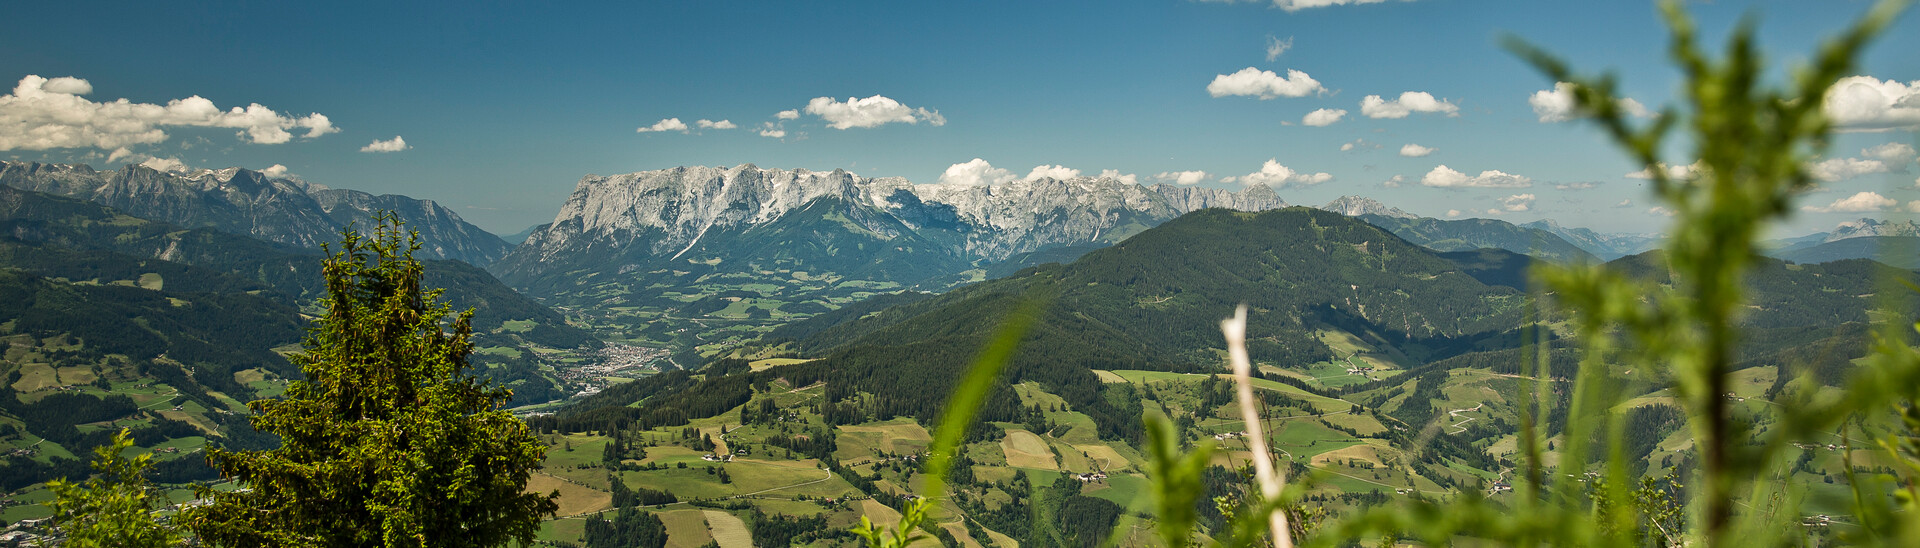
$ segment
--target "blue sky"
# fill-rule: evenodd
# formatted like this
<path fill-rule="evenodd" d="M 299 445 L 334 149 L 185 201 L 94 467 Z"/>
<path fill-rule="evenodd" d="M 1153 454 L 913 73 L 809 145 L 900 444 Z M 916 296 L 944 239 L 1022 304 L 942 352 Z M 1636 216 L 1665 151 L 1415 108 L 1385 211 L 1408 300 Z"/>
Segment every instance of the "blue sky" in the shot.
<path fill-rule="evenodd" d="M 1271 2 L 1109 1 L 1105 2 L 673 2 L 554 7 L 543 3 L 488 2 L 393 6 L 386 3 L 299 5 L 34 2 L 9 8 L 14 23 L 0 38 L 0 75 L 11 84 L 32 75 L 50 79 L 37 87 L 85 110 L 123 98 L 138 106 L 201 96 L 221 111 L 185 109 L 147 127 L 100 126 L 85 135 L 14 93 L 0 107 L 0 158 L 84 162 L 108 169 L 128 162 L 177 160 L 186 167 L 284 167 L 285 173 L 330 186 L 435 199 L 487 229 L 505 234 L 550 219 L 580 177 L 696 164 L 831 169 L 931 183 L 976 157 L 993 166 L 986 178 L 1027 176 L 1036 166 L 1063 166 L 1090 176 L 1111 169 L 1151 184 L 1157 174 L 1204 170 L 1201 186 L 1273 185 L 1290 203 L 1319 204 L 1346 193 L 1369 196 L 1425 216 L 1498 217 L 1519 223 L 1545 217 L 1606 231 L 1655 232 L 1664 226 L 1630 164 L 1588 124 L 1544 121 L 1528 99 L 1554 85 L 1498 46 L 1509 33 L 1536 43 L 1588 71 L 1616 70 L 1627 96 L 1655 108 L 1671 103 L 1678 79 L 1665 60 L 1665 36 L 1650 1 L 1423 0 L 1284 9 Z M 1832 180 L 1801 203 L 1833 210 L 1798 214 L 1793 231 L 1808 232 L 1856 217 L 1898 218 L 1920 196 L 1910 147 L 1919 106 L 1862 113 L 1862 124 L 1894 130 L 1844 133 L 1835 142 Z M 1713 45 L 1743 13 L 1759 16 L 1763 43 L 1777 66 L 1791 64 L 1870 5 L 1861 0 L 1723 1 L 1691 5 Z M 1869 50 L 1859 71 L 1897 102 L 1909 88 L 1920 105 L 1920 18 L 1910 13 Z M 1406 91 L 1430 94 L 1436 111 L 1374 119 L 1361 106 L 1367 95 L 1396 100 Z M 1303 117 L 1319 109 L 1348 111 L 1330 126 L 1305 126 Z M 229 117 L 223 110 L 256 103 L 273 112 Z M 677 117 L 689 131 L 636 132 Z M 1402 156 L 1408 144 L 1433 149 L 1425 156 Z M 702 119 L 737 127 L 700 129 Z M 1268 59 L 1274 40 L 1291 46 Z M 849 98 L 886 98 L 848 107 Z"/>

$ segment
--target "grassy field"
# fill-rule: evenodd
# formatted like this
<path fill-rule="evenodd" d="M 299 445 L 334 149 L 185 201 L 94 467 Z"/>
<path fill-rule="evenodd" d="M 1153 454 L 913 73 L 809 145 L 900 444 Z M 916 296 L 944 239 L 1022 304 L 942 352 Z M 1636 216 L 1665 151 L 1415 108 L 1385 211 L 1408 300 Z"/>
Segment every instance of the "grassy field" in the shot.
<path fill-rule="evenodd" d="M 711 538 L 722 548 L 753 548 L 752 537 L 745 523 L 733 514 L 716 510 L 702 510 L 709 528 Z"/>
<path fill-rule="evenodd" d="M 1047 470 L 1060 470 L 1059 465 L 1055 461 L 1054 454 L 1047 442 L 1034 433 L 1021 429 L 1008 430 L 1001 442 L 1002 451 L 1009 466 Z"/>

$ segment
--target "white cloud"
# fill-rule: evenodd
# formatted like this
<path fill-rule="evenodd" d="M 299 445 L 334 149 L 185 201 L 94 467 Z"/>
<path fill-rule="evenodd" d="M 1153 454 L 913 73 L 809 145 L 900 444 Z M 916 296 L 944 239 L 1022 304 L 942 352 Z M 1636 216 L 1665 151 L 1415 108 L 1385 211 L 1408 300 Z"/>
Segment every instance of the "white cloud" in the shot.
<path fill-rule="evenodd" d="M 1247 186 L 1266 185 L 1278 188 L 1293 185 L 1313 185 L 1322 183 L 1332 180 L 1334 176 L 1324 172 L 1312 173 L 1298 172 L 1279 163 L 1274 159 L 1266 160 L 1259 171 L 1243 176 L 1223 178 L 1222 181 L 1230 183 L 1238 182 Z"/>
<path fill-rule="evenodd" d="M 1126 184 L 1133 185 L 1138 185 L 1138 178 L 1136 174 L 1121 174 L 1118 170 L 1106 169 L 1101 172 L 1097 177 L 1104 178 L 1114 179 Z"/>
<path fill-rule="evenodd" d="M 1536 92 L 1529 97 L 1528 101 L 1540 122 L 1547 123 L 1567 121 L 1576 117 L 1573 84 L 1565 82 L 1557 82 L 1553 89 Z M 1630 116 L 1644 118 L 1654 116 L 1653 112 L 1642 104 L 1631 98 L 1617 98 L 1618 106 Z"/>
<path fill-rule="evenodd" d="M 1432 113 L 1443 113 L 1449 116 L 1459 116 L 1459 107 L 1448 101 L 1437 99 L 1427 92 L 1403 91 L 1397 100 L 1386 100 L 1378 95 L 1367 95 L 1360 103 L 1361 113 L 1369 118 L 1382 119 L 1393 119 L 1404 118 L 1413 112 Z"/>
<path fill-rule="evenodd" d="M 1303 71 L 1289 69 L 1285 78 L 1272 71 L 1261 70 L 1254 67 L 1248 67 L 1229 75 L 1219 75 L 1205 88 L 1213 97 L 1236 96 L 1253 96 L 1263 100 L 1279 97 L 1302 97 L 1307 95 L 1326 92 L 1326 88 Z"/>
<path fill-rule="evenodd" d="M 1312 111 L 1304 116 L 1301 123 L 1306 126 L 1321 127 L 1331 125 L 1341 120 L 1349 111 L 1342 109 L 1327 109 L 1323 108 Z"/>
<path fill-rule="evenodd" d="M 1292 47 L 1293 39 L 1294 38 L 1290 37 L 1283 41 L 1273 35 L 1267 35 L 1266 51 L 1266 61 L 1273 62 Z"/>
<path fill-rule="evenodd" d="M 984 186 L 1009 182 L 1017 179 L 1010 171 L 994 167 L 980 157 L 967 162 L 954 164 L 947 168 L 939 178 L 938 183 L 968 186 Z"/>
<path fill-rule="evenodd" d="M 108 156 L 107 162 L 116 162 L 123 158 L 127 158 L 138 155 L 133 153 L 126 147 L 120 147 L 113 150 Z"/>
<path fill-rule="evenodd" d="M 1861 150 L 1863 156 L 1884 162 L 1891 166 L 1901 167 L 1916 158 L 1916 150 L 1911 146 L 1904 143 L 1888 142 Z"/>
<path fill-rule="evenodd" d="M 1178 185 L 1192 185 L 1200 183 L 1209 178 L 1209 174 L 1205 171 L 1195 170 L 1183 171 L 1164 172 L 1154 175 L 1153 178 L 1163 181 L 1170 181 Z"/>
<path fill-rule="evenodd" d="M 1511 195 L 1500 200 L 1502 210 L 1508 212 L 1520 212 L 1529 210 L 1536 199 L 1535 195 L 1531 193 Z"/>
<path fill-rule="evenodd" d="M 808 102 L 804 112 L 821 117 L 833 129 L 870 128 L 896 122 L 915 124 L 924 121 L 934 126 L 942 126 L 947 122 L 938 112 L 924 108 L 913 108 L 885 96 L 876 95 L 866 98 L 850 98 L 843 102 L 830 97 L 816 97 Z"/>
<path fill-rule="evenodd" d="M 1648 209 L 1648 214 L 1670 217 L 1674 216 L 1676 212 L 1669 208 L 1662 206 L 1655 206 Z"/>
<path fill-rule="evenodd" d="M 1405 157 L 1423 157 L 1432 154 L 1436 149 L 1415 144 L 1410 143 L 1403 146 L 1399 151 L 1399 155 Z"/>
<path fill-rule="evenodd" d="M 1358 139 L 1341 145 L 1340 150 L 1343 152 L 1358 150 L 1377 149 L 1381 148 L 1381 145 L 1362 139 Z"/>
<path fill-rule="evenodd" d="M 1395 175 L 1380 184 L 1382 186 L 1388 188 L 1397 188 L 1403 185 L 1407 179 L 1405 175 Z"/>
<path fill-rule="evenodd" d="M 638 133 L 677 131 L 684 133 L 689 131 L 689 126 L 677 118 L 671 118 L 663 119 L 650 126 L 640 127 L 635 131 Z"/>
<path fill-rule="evenodd" d="M 400 135 L 388 140 L 375 140 L 360 149 L 361 152 L 389 153 L 407 150 L 411 148 Z"/>
<path fill-rule="evenodd" d="M 791 120 L 798 119 L 800 115 L 799 109 L 792 109 L 790 110 L 784 110 L 776 113 L 775 118 L 782 120 Z"/>
<path fill-rule="evenodd" d="M 1343 5 L 1350 5 L 1382 3 L 1387 0 L 1272 0 L 1272 4 L 1276 7 L 1289 12 L 1297 11 L 1303 9 Z"/>
<path fill-rule="evenodd" d="M 1656 166 L 1665 171 L 1669 179 L 1678 180 L 1691 180 L 1699 177 L 1705 169 L 1705 165 L 1701 160 L 1688 165 L 1672 166 L 1663 163 Z M 1652 166 L 1641 170 L 1625 174 L 1625 178 L 1648 180 L 1653 178 Z"/>
<path fill-rule="evenodd" d="M 1496 170 L 1486 170 L 1475 176 L 1470 176 L 1444 165 L 1439 165 L 1422 177 L 1421 184 L 1426 186 L 1446 188 L 1526 188 L 1532 185 L 1531 179 L 1524 176 L 1510 174 Z"/>
<path fill-rule="evenodd" d="M 1596 188 L 1601 183 L 1589 181 L 1572 182 L 1560 183 L 1555 184 L 1555 188 L 1559 190 L 1571 190 L 1575 191 Z"/>
<path fill-rule="evenodd" d="M 1884 173 L 1889 171 L 1889 167 L 1882 161 L 1856 158 L 1831 158 L 1808 166 L 1809 175 L 1822 181 L 1829 182 L 1841 181 L 1872 173 Z"/>
<path fill-rule="evenodd" d="M 162 172 L 171 172 L 186 171 L 187 167 L 182 161 L 176 158 L 148 158 L 138 164 Z"/>
<path fill-rule="evenodd" d="M 1029 181 L 1036 180 L 1043 178 L 1050 178 L 1062 180 L 1080 176 L 1081 171 L 1058 165 L 1042 165 L 1034 167 L 1024 179 Z"/>
<path fill-rule="evenodd" d="M 1622 208 L 1631 207 L 1633 203 L 1631 199 L 1624 199 L 1613 206 L 1613 207 L 1618 208 Z"/>
<path fill-rule="evenodd" d="M 1874 212 L 1897 206 L 1898 202 L 1874 192 L 1864 191 L 1846 198 L 1839 199 L 1826 206 L 1803 206 L 1802 210 L 1819 213 L 1855 213 Z"/>
<path fill-rule="evenodd" d="M 1458 217 L 1463 214 L 1460 210 L 1456 209 L 1450 209 L 1446 212 L 1446 216 L 1450 218 Z"/>
<path fill-rule="evenodd" d="M 757 130 L 758 135 L 771 138 L 784 138 L 788 133 L 783 129 L 768 127 L 764 127 Z"/>
<path fill-rule="evenodd" d="M 163 127 L 211 127 L 239 129 L 237 136 L 243 141 L 260 144 L 288 143 L 295 135 L 288 131 L 304 128 L 303 138 L 313 138 L 339 131 L 326 116 L 317 113 L 299 117 L 284 115 L 257 103 L 222 111 L 210 100 L 197 96 L 171 100 L 165 105 L 135 103 L 123 98 L 109 102 L 94 102 L 83 97 L 94 90 L 87 80 L 72 77 L 46 78 L 30 74 L 22 78 L 11 94 L 0 96 L 0 151 L 90 147 L 104 149 L 162 142 L 169 137 Z"/>
<path fill-rule="evenodd" d="M 260 170 L 261 173 L 269 177 L 279 178 L 283 178 L 290 175 L 289 168 L 281 164 L 274 164 L 266 168 Z"/>
<path fill-rule="evenodd" d="M 728 120 L 722 120 L 717 122 L 705 119 L 696 120 L 696 126 L 703 129 L 718 129 L 722 130 L 729 129 L 733 129 L 738 126 Z"/>
<path fill-rule="evenodd" d="M 1822 109 L 1838 128 L 1859 131 L 1883 131 L 1891 129 L 1920 127 L 1920 80 L 1904 84 L 1895 80 L 1882 81 L 1870 76 L 1853 76 L 1841 79 L 1828 89 Z"/>
<path fill-rule="evenodd" d="M 1920 213 L 1920 200 L 1915 200 L 1909 202 L 1906 207 L 1909 212 Z"/>

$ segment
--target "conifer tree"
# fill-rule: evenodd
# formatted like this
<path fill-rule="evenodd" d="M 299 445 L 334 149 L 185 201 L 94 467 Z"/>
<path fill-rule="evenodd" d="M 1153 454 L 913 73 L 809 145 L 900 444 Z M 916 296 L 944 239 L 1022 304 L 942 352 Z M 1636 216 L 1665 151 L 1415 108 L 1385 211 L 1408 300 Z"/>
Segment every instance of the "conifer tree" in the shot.
<path fill-rule="evenodd" d="M 370 239 L 348 228 L 338 251 L 330 250 L 323 269 L 329 294 L 304 341 L 305 351 L 290 357 L 303 369 L 305 379 L 291 383 L 283 399 L 252 401 L 254 428 L 280 436 L 281 447 L 262 451 L 209 450 L 208 459 L 224 476 L 246 487 L 232 492 L 200 491 L 212 503 L 183 513 L 186 523 L 203 541 L 229 546 L 399 547 L 500 546 L 511 540 L 530 543 L 542 517 L 555 513 L 557 495 L 524 492 L 532 470 L 539 468 L 545 448 L 523 421 L 500 409 L 513 393 L 468 375 L 472 311 L 451 315 L 438 290 L 422 289 L 422 265 L 411 256 L 420 245 L 394 215 L 382 213 Z"/>

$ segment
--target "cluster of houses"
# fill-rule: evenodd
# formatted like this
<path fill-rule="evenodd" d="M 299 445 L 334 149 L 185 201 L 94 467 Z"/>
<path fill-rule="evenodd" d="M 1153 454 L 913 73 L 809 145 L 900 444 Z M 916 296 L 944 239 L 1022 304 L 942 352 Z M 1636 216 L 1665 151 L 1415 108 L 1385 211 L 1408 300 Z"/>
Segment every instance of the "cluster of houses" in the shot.
<path fill-rule="evenodd" d="M 1103 481 L 1108 477 L 1106 473 L 1095 471 L 1097 472 L 1091 472 L 1072 475 L 1079 481 L 1084 482 L 1090 482 Z"/>
<path fill-rule="evenodd" d="M 1221 441 L 1243 437 L 1246 433 L 1238 431 L 1234 431 L 1232 432 L 1228 432 L 1216 434 L 1212 437 L 1217 440 Z"/>
<path fill-rule="evenodd" d="M 46 519 L 23 519 L 10 525 L 0 532 L 0 546 L 28 546 L 51 545 L 62 539 L 50 528 Z"/>

